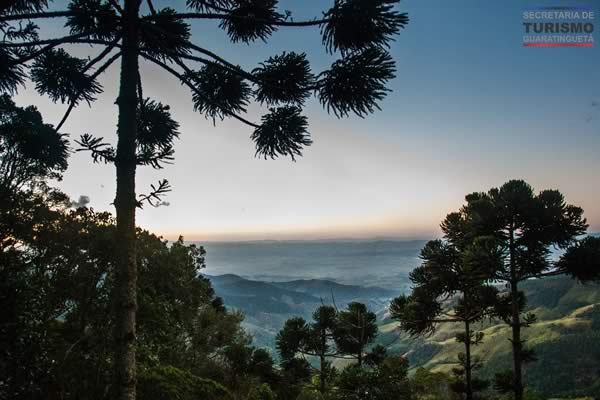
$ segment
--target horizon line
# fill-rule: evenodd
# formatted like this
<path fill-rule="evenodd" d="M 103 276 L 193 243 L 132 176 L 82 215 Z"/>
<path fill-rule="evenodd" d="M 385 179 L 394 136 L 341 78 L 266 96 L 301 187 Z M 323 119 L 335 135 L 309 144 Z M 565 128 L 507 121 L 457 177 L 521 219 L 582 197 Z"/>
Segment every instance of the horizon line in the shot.
<path fill-rule="evenodd" d="M 422 241 L 433 240 L 441 238 L 441 235 L 433 235 L 426 237 L 379 236 L 353 237 L 347 237 L 311 238 L 289 238 L 277 239 L 271 238 L 259 239 L 208 239 L 204 240 L 194 239 L 186 239 L 185 235 L 181 235 L 185 243 L 208 243 L 256 243 L 279 242 L 341 242 L 364 241 L 394 241 L 401 242 Z M 588 231 L 585 235 L 590 236 L 600 236 L 600 229 Z M 159 236 L 171 242 L 178 240 L 176 239 L 168 239 L 165 234 Z"/>

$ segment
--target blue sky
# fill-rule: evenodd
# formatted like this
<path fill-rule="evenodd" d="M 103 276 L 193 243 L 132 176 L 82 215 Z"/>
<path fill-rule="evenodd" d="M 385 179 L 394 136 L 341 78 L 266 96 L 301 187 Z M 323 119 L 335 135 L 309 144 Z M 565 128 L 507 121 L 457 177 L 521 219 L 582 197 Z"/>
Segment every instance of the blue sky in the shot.
<path fill-rule="evenodd" d="M 138 215 L 138 224 L 172 238 L 181 233 L 190 239 L 209 240 L 393 236 L 400 237 L 427 237 L 438 234 L 438 224 L 445 214 L 460 207 L 467 192 L 486 190 L 513 178 L 524 178 L 537 189 L 558 188 L 566 195 L 568 201 L 584 207 L 592 230 L 600 232 L 600 48 L 524 48 L 521 13 L 525 7 L 566 5 L 593 6 L 598 24 L 600 5 L 595 0 L 563 1 L 404 0 L 398 8 L 409 13 L 410 23 L 390 48 L 398 67 L 397 78 L 389 85 L 393 91 L 381 105 L 383 110 L 365 119 L 354 117 L 340 121 L 328 115 L 315 100 L 306 107 L 314 143 L 295 164 L 288 160 L 267 161 L 255 158 L 250 129 L 234 121 L 212 122 L 193 112 L 189 93 L 165 73 L 145 64 L 142 68 L 145 94 L 172 106 L 173 115 L 181 124 L 181 138 L 176 147 L 176 163 L 161 171 L 140 169 L 138 191 L 143 192 L 154 181 L 166 177 L 174 186 L 168 197 L 171 206 L 142 210 Z M 281 28 L 266 44 L 232 45 L 214 23 L 195 22 L 193 30 L 195 42 L 247 68 L 285 50 L 306 52 L 315 72 L 327 67 L 334 59 L 323 50 L 318 29 Z M 89 194 L 93 208 L 110 210 L 114 192 L 114 170 L 109 166 L 93 165 L 86 155 L 75 154 L 61 187 L 72 197 Z M 76 136 L 87 131 L 114 141 L 117 67 L 113 67 L 104 78 L 105 92 L 90 110 L 86 105 L 75 111 L 64 129 Z M 26 89 L 16 98 L 20 104 L 37 104 L 49 122 L 59 121 L 65 106 L 52 104 Z M 296 18 L 317 16 L 331 1 L 281 0 L 281 8 L 292 10 Z M 63 30 L 55 20 L 45 31 L 52 37 Z M 249 118 L 257 121 L 264 110 L 251 106 Z M 183 2 L 155 1 L 158 7 Z"/>

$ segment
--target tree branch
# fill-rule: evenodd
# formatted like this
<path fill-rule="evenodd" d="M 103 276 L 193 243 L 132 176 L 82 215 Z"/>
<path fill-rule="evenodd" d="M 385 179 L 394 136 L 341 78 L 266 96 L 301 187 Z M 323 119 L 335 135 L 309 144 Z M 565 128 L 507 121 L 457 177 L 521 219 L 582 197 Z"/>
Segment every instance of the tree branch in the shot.
<path fill-rule="evenodd" d="M 162 199 L 167 193 L 171 191 L 171 187 L 169 183 L 166 179 L 162 179 L 164 180 L 159 181 L 158 186 L 151 184 L 152 191 L 150 193 L 141 195 L 138 201 L 137 200 L 137 205 L 139 208 L 143 208 L 143 203 L 146 202 L 153 207 L 158 207 L 161 203 Z"/>
<path fill-rule="evenodd" d="M 97 163 L 101 161 L 105 163 L 114 162 L 115 160 L 115 149 L 107 143 L 102 142 L 103 138 L 102 137 L 98 138 L 86 133 L 81 136 L 79 141 L 76 140 L 74 141 L 83 148 L 76 149 L 77 152 L 84 151 L 90 151 L 94 162 Z"/>
<path fill-rule="evenodd" d="M 77 12 L 69 11 L 56 11 L 52 12 L 30 13 L 23 14 L 19 14 L 9 15 L 0 16 L 0 21 L 9 21 L 29 19 L 52 18 L 61 17 L 65 17 L 74 16 L 78 14 Z"/>
<path fill-rule="evenodd" d="M 93 59 L 84 67 L 83 72 L 85 72 L 91 68 L 94 65 L 100 61 L 114 49 L 118 44 L 121 38 L 120 34 L 114 41 L 107 47 L 96 57 Z"/>
<path fill-rule="evenodd" d="M 101 74 L 117 59 L 121 56 L 121 52 L 118 52 L 106 61 L 95 73 L 91 75 L 89 79 L 92 80 L 96 78 Z M 67 120 L 75 105 L 77 98 L 72 99 L 63 117 L 54 130 L 59 131 Z M 100 56 L 95 59 L 96 61 L 88 63 L 84 70 L 84 71 L 88 69 L 93 65 L 98 62 L 102 60 L 114 47 L 112 48 L 108 48 L 103 51 L 104 54 L 101 58 Z"/>
<path fill-rule="evenodd" d="M 214 19 L 223 20 L 228 19 L 249 20 L 267 23 L 271 25 L 278 26 L 296 27 L 317 26 L 331 21 L 331 19 L 316 19 L 300 21 L 276 20 L 267 20 L 246 16 L 240 16 L 223 13 L 195 13 L 181 13 L 173 14 L 174 17 L 184 19 L 203 19 L 216 20 Z M 151 19 L 154 17 L 152 16 L 145 16 L 142 18 Z"/>
<path fill-rule="evenodd" d="M 147 0 L 147 3 L 151 13 L 153 16 L 156 15 L 156 10 L 152 2 L 152 0 Z"/>
<path fill-rule="evenodd" d="M 5 43 L 0 43 L 0 47 L 11 48 L 28 47 L 32 47 L 40 45 L 49 45 L 53 47 L 62 44 L 71 42 L 76 39 L 81 39 L 79 38 L 92 35 L 96 32 L 86 32 L 63 37 L 61 38 L 50 39 L 31 41 L 27 42 L 11 43 L 3 42 Z M 92 44 L 92 41 L 79 41 Z M 48 50 L 47 48 L 43 48 L 44 51 Z"/>
<path fill-rule="evenodd" d="M 198 46 L 188 41 L 185 45 L 190 49 L 195 50 L 200 53 L 207 55 L 216 61 L 212 61 L 204 58 L 191 55 L 172 52 L 166 52 L 172 57 L 177 58 L 181 58 L 199 62 L 205 64 L 215 65 L 223 69 L 234 73 L 241 77 L 257 84 L 261 83 L 250 73 L 220 57 L 214 53 Z M 145 24 L 144 26 L 159 32 L 162 34 L 177 38 L 169 32 L 159 28 L 151 24 Z"/>
<path fill-rule="evenodd" d="M 176 77 L 184 84 L 189 87 L 192 91 L 199 95 L 203 97 L 189 80 L 184 77 L 183 75 L 172 68 L 165 63 L 152 57 L 147 54 L 141 52 L 140 55 L 144 58 L 153 63 L 161 67 Z M 228 113 L 229 116 L 238 120 L 252 127 L 257 128 L 261 126 L 247 120 L 240 116 L 232 113 Z M 181 67 L 188 70 L 186 71 L 191 71 L 186 65 L 182 63 L 183 67 Z"/>

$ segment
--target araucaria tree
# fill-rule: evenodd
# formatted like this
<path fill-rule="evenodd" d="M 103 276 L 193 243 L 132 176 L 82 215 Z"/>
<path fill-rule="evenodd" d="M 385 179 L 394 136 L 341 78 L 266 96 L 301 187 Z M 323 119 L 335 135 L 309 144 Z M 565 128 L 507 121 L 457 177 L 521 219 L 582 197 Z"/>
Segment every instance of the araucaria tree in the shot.
<path fill-rule="evenodd" d="M 455 223 L 462 225 L 461 231 L 472 238 L 477 237 L 493 238 L 496 244 L 496 251 L 501 261 L 492 277 L 496 281 L 505 282 L 509 288 L 508 295 L 499 299 L 498 310 L 512 330 L 513 370 L 512 379 L 502 379 L 503 389 L 513 391 L 515 400 L 522 400 L 524 387 L 522 369 L 523 363 L 532 359 L 532 352 L 524 347 L 525 342 L 521 336 L 521 329 L 535 321 L 535 316 L 531 314 L 522 315 L 526 300 L 518 285 L 528 279 L 560 274 L 569 274 L 583 281 L 598 279 L 600 268 L 600 240 L 591 238 L 579 239 L 587 230 L 582 208 L 566 203 L 562 194 L 556 190 L 544 190 L 536 194 L 530 185 L 520 180 L 512 180 L 498 188 L 491 189 L 486 193 L 474 193 L 466 196 L 467 203 L 455 217 Z M 558 262 L 550 256 L 553 248 L 567 250 Z"/>
<path fill-rule="evenodd" d="M 173 159 L 173 142 L 178 135 L 178 124 L 172 120 L 167 106 L 143 96 L 141 62 L 156 64 L 190 89 L 194 108 L 211 120 L 234 118 L 254 129 L 251 137 L 256 145 L 256 155 L 267 158 L 300 156 L 304 147 L 311 145 L 307 118 L 302 115 L 302 107 L 311 95 L 315 95 L 324 107 L 338 117 L 345 117 L 353 113 L 363 117 L 376 110 L 387 92 L 386 83 L 394 77 L 394 63 L 386 48 L 394 37 L 408 22 L 407 15 L 394 9 L 399 0 L 334 0 L 332 5 L 320 18 L 304 21 L 293 20 L 290 12 L 277 10 L 277 0 L 187 0 L 185 10 L 157 7 L 149 0 L 70 0 L 66 10 L 47 11 L 47 0 L 8 0 L 0 4 L 0 29 L 4 32 L 0 47 L 0 89 L 14 93 L 29 77 L 39 93 L 68 105 L 65 115 L 55 130 L 60 130 L 73 108 L 83 102 L 90 103 L 103 91 L 98 77 L 120 59 L 120 80 L 118 98 L 117 146 L 113 148 L 100 137 L 84 134 L 78 142 L 82 149 L 90 151 L 95 162 L 115 163 L 117 184 L 115 202 L 117 228 L 115 282 L 113 297 L 115 313 L 115 399 L 135 399 L 136 366 L 135 359 L 136 282 L 137 276 L 135 229 L 136 208 L 144 202 L 152 203 L 170 188 L 164 180 L 147 195 L 136 196 L 135 178 L 137 166 L 161 167 Z M 312 72 L 305 54 L 287 52 L 270 58 L 251 70 L 242 69 L 192 40 L 190 22 L 217 20 L 232 42 L 252 43 L 257 40 L 265 41 L 280 27 L 320 27 L 325 50 L 340 56 L 329 69 L 318 74 Z M 62 37 L 40 39 L 36 20 L 61 17 L 68 32 Z M 269 109 L 256 124 L 244 116 L 252 99 Z M 68 53 L 73 44 L 98 51 L 88 59 L 78 58 Z"/>
<path fill-rule="evenodd" d="M 454 372 L 458 379 L 452 386 L 455 391 L 463 394 L 467 400 L 473 400 L 475 392 L 486 388 L 486 382 L 473 377 L 473 370 L 480 366 L 481 361 L 471 355 L 472 346 L 479 344 L 483 339 L 483 332 L 476 332 L 472 325 L 488 316 L 492 315 L 496 301 L 497 289 L 487 284 L 495 268 L 496 259 L 493 255 L 493 242 L 480 239 L 471 244 L 455 229 L 460 226 L 448 222 L 454 220 L 455 214 L 450 214 L 442 225 L 445 236 L 444 240 L 435 240 L 428 242 L 421 252 L 422 265 L 411 272 L 410 278 L 414 286 L 411 296 L 399 296 L 390 303 L 390 313 L 393 318 L 399 320 L 402 329 L 413 335 L 426 335 L 434 332 L 440 323 L 457 323 L 463 325 L 464 330 L 456 335 L 457 341 L 463 343 L 466 352 L 459 354 L 458 362 L 461 368 L 456 368 Z"/>
<path fill-rule="evenodd" d="M 346 309 L 342 310 L 338 313 L 338 321 L 334 335 L 334 340 L 339 352 L 357 361 L 359 367 L 362 366 L 367 348 L 375 339 L 378 333 L 378 328 L 376 322 L 376 314 L 368 310 L 365 304 L 357 302 L 352 302 L 347 305 Z"/>
<path fill-rule="evenodd" d="M 301 317 L 297 317 L 287 320 L 283 328 L 278 334 L 276 340 L 276 345 L 281 357 L 285 361 L 290 361 L 299 355 L 317 357 L 319 360 L 319 389 L 321 393 L 325 392 L 331 370 L 331 363 L 328 359 L 338 355 L 334 342 L 334 333 L 337 328 L 337 312 L 334 307 L 323 305 L 316 309 L 313 315 L 313 320 L 310 324 Z"/>

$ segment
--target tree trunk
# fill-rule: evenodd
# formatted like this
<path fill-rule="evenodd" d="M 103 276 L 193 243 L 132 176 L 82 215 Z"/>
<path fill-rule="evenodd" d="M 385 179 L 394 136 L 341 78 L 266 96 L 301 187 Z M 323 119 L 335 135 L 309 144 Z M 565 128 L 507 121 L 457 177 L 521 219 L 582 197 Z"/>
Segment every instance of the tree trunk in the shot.
<path fill-rule="evenodd" d="M 326 333 L 327 332 L 323 331 L 321 337 L 321 341 L 320 364 L 320 377 L 319 388 L 321 393 L 325 393 L 326 383 L 326 373 L 325 369 L 326 365 L 326 360 L 325 356 L 327 340 Z"/>
<path fill-rule="evenodd" d="M 510 280 L 511 292 L 511 318 L 513 362 L 513 387 L 515 400 L 522 400 L 523 396 L 522 369 L 522 352 L 521 329 L 519 302 L 517 267 L 515 262 L 514 233 L 511 228 L 509 242 L 510 249 L 509 249 L 511 281 Z"/>
<path fill-rule="evenodd" d="M 326 382 L 325 374 L 326 376 L 325 369 L 325 358 L 322 354 L 320 357 L 320 375 L 319 379 L 320 379 L 319 385 L 319 389 L 321 393 L 325 392 L 326 383 L 325 380 Z"/>
<path fill-rule="evenodd" d="M 472 383 L 472 377 L 471 354 L 471 345 L 470 324 L 467 319 L 465 322 L 465 332 L 466 336 L 465 345 L 465 385 L 466 383 L 465 392 L 466 400 L 472 400 L 473 396 Z"/>
<path fill-rule="evenodd" d="M 114 290 L 113 294 L 115 323 L 114 330 L 114 388 L 115 398 L 121 400 L 134 400 L 136 396 L 136 313 L 137 305 L 136 292 L 137 280 L 135 214 L 136 208 L 135 178 L 136 168 L 137 106 L 138 44 L 137 23 L 139 4 L 137 0 L 125 0 L 123 20 L 123 44 L 119 94 L 116 102 L 118 106 L 118 139 L 116 159 L 116 170 L 117 186 L 115 202 L 117 225 L 116 260 L 114 276 Z"/>
<path fill-rule="evenodd" d="M 512 319 L 511 323 L 512 331 L 512 336 L 513 366 L 514 371 L 513 383 L 515 395 L 515 400 L 522 400 L 523 395 L 522 372 L 522 350 L 521 331 L 520 312 L 518 302 L 517 300 L 519 295 L 517 284 L 516 282 L 511 282 L 512 310 Z"/>

